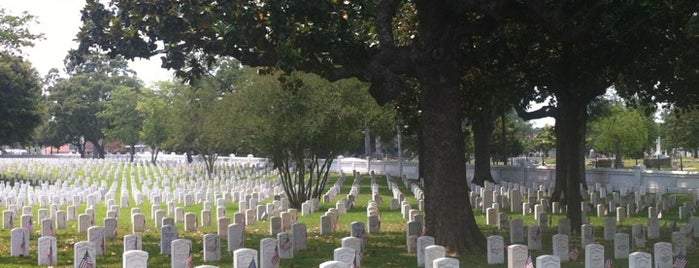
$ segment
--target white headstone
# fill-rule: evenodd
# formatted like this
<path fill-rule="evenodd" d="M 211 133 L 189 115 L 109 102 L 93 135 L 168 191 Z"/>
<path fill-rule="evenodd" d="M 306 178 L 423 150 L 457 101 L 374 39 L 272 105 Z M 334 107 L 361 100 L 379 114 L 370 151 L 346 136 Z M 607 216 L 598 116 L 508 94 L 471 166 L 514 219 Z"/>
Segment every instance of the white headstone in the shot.
<path fill-rule="evenodd" d="M 260 241 L 260 268 L 278 268 L 281 262 L 281 258 L 279 255 L 277 239 L 273 238 L 265 238 Z"/>
<path fill-rule="evenodd" d="M 633 252 L 628 256 L 629 262 L 629 268 L 653 268 L 652 263 L 653 265 L 651 254 L 646 252 Z M 658 266 L 656 265 L 656 267 L 660 267 Z"/>
<path fill-rule="evenodd" d="M 487 238 L 487 260 L 488 264 L 504 264 L 504 237 L 497 235 L 492 235 Z"/>
<path fill-rule="evenodd" d="M 339 247 L 341 248 L 336 248 L 333 253 L 333 258 L 335 261 L 339 261 L 347 264 L 348 265 L 353 265 L 354 262 L 357 254 L 355 250 L 351 248 L 343 247 Z"/>
<path fill-rule="evenodd" d="M 434 245 L 435 241 L 434 237 L 428 236 L 421 236 L 417 238 L 417 266 L 420 267 L 424 267 L 425 265 L 424 254 L 424 250 L 427 246 Z"/>
<path fill-rule="evenodd" d="M 561 261 L 559 257 L 555 255 L 541 255 L 536 258 L 536 263 L 535 267 L 542 268 L 559 268 L 561 267 L 560 262 L 561 264 Z"/>
<path fill-rule="evenodd" d="M 171 242 L 171 264 L 170 268 L 188 268 L 193 266 L 193 253 L 191 240 L 187 239 L 176 239 Z"/>
<path fill-rule="evenodd" d="M 295 251 L 304 250 L 306 250 L 307 246 L 307 228 L 305 224 L 306 223 L 294 223 L 291 228 L 292 235 L 293 239 L 293 246 Z"/>
<path fill-rule="evenodd" d="M 131 250 L 142 250 L 142 239 L 140 235 L 133 234 L 129 234 L 124 236 L 123 241 L 124 252 Z"/>
<path fill-rule="evenodd" d="M 146 221 L 145 215 L 141 213 L 135 213 L 137 214 L 132 214 L 132 230 L 134 233 L 139 232 L 143 232 L 145 231 Z"/>
<path fill-rule="evenodd" d="M 231 253 L 238 249 L 244 248 L 244 233 L 245 229 L 244 225 L 240 224 L 230 224 L 227 228 L 227 232 L 228 238 L 227 240 L 228 252 Z"/>
<path fill-rule="evenodd" d="M 510 243 L 513 244 L 520 243 L 524 242 L 524 229 L 523 220 L 521 219 L 513 219 L 510 224 Z"/>
<path fill-rule="evenodd" d="M 459 259 L 452 258 L 446 257 L 441 257 L 443 258 L 438 258 L 434 260 L 433 261 L 432 267 L 435 268 L 459 268 Z"/>
<path fill-rule="evenodd" d="M 563 262 L 568 262 L 569 260 L 569 239 L 567 235 L 563 234 L 555 234 L 552 238 L 553 255 L 554 255 L 558 256 L 560 261 Z"/>
<path fill-rule="evenodd" d="M 203 236 L 204 244 L 204 251 L 203 258 L 205 262 L 212 261 L 220 261 L 221 257 L 221 246 L 220 237 L 216 234 L 207 234 Z"/>
<path fill-rule="evenodd" d="M 74 258 L 73 262 L 74 264 L 74 268 L 94 267 L 98 267 L 96 261 L 95 244 L 91 242 L 85 241 L 80 241 L 82 242 L 75 243 L 73 252 L 74 254 Z"/>
<path fill-rule="evenodd" d="M 585 248 L 585 268 L 595 268 L 604 267 L 605 259 L 604 250 L 604 246 L 597 244 L 588 244 Z"/>
<path fill-rule="evenodd" d="M 606 217 L 604 219 L 604 240 L 608 241 L 613 240 L 615 239 L 616 229 L 616 218 Z"/>
<path fill-rule="evenodd" d="M 443 246 L 435 245 L 430 245 L 432 246 L 427 246 L 425 249 L 425 267 L 428 268 L 432 268 L 434 263 L 433 263 L 436 259 L 445 257 L 446 256 L 446 252 L 444 247 Z"/>
<path fill-rule="evenodd" d="M 653 258 L 655 262 L 655 268 L 673 268 L 673 253 L 672 244 L 667 242 L 658 242 L 654 244 L 654 254 Z"/>
<path fill-rule="evenodd" d="M 45 236 L 38 239 L 38 265 L 42 266 L 46 265 L 49 266 L 53 266 L 57 265 L 57 254 L 58 254 L 56 237 L 50 236 Z"/>
<path fill-rule="evenodd" d="M 122 264 L 122 268 L 148 268 L 148 262 L 149 254 L 147 251 L 137 250 L 128 250 L 123 253 L 122 258 L 123 259 Z"/>
<path fill-rule="evenodd" d="M 259 266 L 258 255 L 257 250 L 246 248 L 241 248 L 233 251 L 233 268 L 242 268 L 257 267 Z"/>
<path fill-rule="evenodd" d="M 104 227 L 98 226 L 93 226 L 87 229 L 89 230 L 87 231 L 88 235 L 88 241 L 94 243 L 95 247 L 95 254 L 98 255 L 104 255 L 106 251 L 106 240 L 104 236 Z"/>
<path fill-rule="evenodd" d="M 543 235 L 541 226 L 536 225 L 534 226 L 528 226 L 528 240 L 527 238 L 528 245 L 528 249 L 533 250 L 541 250 L 542 248 L 542 241 Z"/>
<path fill-rule="evenodd" d="M 350 268 L 350 264 L 349 264 L 339 261 L 331 260 L 333 261 L 326 261 L 320 264 L 319 267 L 320 268 Z"/>
<path fill-rule="evenodd" d="M 629 235 L 625 233 L 616 233 L 614 239 L 614 258 L 617 259 L 625 259 L 629 257 L 630 247 Z"/>
<path fill-rule="evenodd" d="M 529 255 L 527 245 L 515 244 L 507 247 L 508 253 L 507 252 L 508 262 L 508 267 L 524 267 L 526 261 Z"/>
<path fill-rule="evenodd" d="M 175 225 L 165 225 L 161 227 L 160 248 L 160 254 L 170 255 L 171 251 L 171 243 L 178 238 L 178 231 Z"/>

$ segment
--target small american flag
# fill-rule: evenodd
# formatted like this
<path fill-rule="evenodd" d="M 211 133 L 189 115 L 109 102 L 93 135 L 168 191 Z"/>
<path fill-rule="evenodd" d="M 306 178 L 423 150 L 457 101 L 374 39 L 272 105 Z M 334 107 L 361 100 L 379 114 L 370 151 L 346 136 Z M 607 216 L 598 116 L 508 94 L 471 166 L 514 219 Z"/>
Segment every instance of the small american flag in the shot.
<path fill-rule="evenodd" d="M 20 245 L 21 251 L 22 249 L 22 253 L 23 255 L 26 250 L 26 241 L 25 232 L 22 232 L 22 241 Z"/>
<path fill-rule="evenodd" d="M 579 253 L 577 247 L 574 247 L 570 250 L 569 255 L 569 259 L 572 261 L 576 261 L 578 259 Z"/>
<path fill-rule="evenodd" d="M 684 255 L 680 253 L 676 258 L 673 266 L 675 267 L 673 268 L 685 268 L 687 264 L 687 261 Z"/>
<path fill-rule="evenodd" d="M 272 264 L 276 265 L 280 264 L 280 258 L 278 249 L 277 245 L 276 247 L 275 245 L 274 254 L 271 259 Z"/>
<path fill-rule="evenodd" d="M 49 249 L 48 256 L 49 264 L 52 265 L 53 265 L 53 245 L 51 244 L 49 244 Z"/>
<path fill-rule="evenodd" d="M 190 250 L 188 256 L 186 260 L 186 264 L 188 268 L 194 267 L 193 266 L 193 253 L 191 248 L 190 246 Z"/>
<path fill-rule="evenodd" d="M 524 265 L 524 268 L 534 268 L 534 263 L 533 263 L 531 255 L 529 255 Z"/>
<path fill-rule="evenodd" d="M 84 256 L 81 261 L 78 267 L 79 268 L 94 268 L 93 265 L 92 261 L 90 259 L 90 255 L 89 257 L 88 251 L 86 251 Z"/>
<path fill-rule="evenodd" d="M 614 261 L 610 258 L 611 259 L 607 259 L 605 262 L 605 266 L 603 267 L 608 268 L 612 268 L 614 267 L 613 262 Z"/>

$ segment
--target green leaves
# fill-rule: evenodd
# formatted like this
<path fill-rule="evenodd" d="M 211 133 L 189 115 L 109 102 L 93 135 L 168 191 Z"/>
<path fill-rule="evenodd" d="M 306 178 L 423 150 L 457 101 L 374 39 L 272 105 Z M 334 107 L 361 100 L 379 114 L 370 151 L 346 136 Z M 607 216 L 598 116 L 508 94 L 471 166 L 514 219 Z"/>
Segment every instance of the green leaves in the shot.
<path fill-rule="evenodd" d="M 36 22 L 34 16 L 25 11 L 20 16 L 6 14 L 5 8 L 0 8 L 0 46 L 5 53 L 14 54 L 22 54 L 22 49 L 25 47 L 32 47 L 34 44 L 34 40 L 43 39 L 43 34 L 35 34 L 30 32 L 28 25 Z"/>

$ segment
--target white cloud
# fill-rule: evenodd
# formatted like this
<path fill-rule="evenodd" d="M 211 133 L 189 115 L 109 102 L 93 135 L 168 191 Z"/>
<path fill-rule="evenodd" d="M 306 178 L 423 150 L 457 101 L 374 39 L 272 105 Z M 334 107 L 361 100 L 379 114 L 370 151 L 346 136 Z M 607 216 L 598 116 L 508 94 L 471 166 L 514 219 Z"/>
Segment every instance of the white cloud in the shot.
<path fill-rule="evenodd" d="M 34 47 L 24 49 L 27 58 L 42 76 L 48 73 L 51 68 L 56 68 L 63 71 L 63 61 L 69 50 L 77 47 L 78 43 L 74 40 L 79 29 L 82 24 L 80 11 L 85 4 L 85 0 L 0 0 L 0 7 L 5 9 L 6 14 L 19 15 L 24 11 L 37 17 L 38 24 L 29 25 L 33 33 L 43 33 L 46 39 L 35 42 Z M 139 78 L 148 85 L 154 82 L 171 79 L 173 72 L 160 68 L 160 58 L 154 58 L 150 60 L 137 60 L 129 64 L 138 74 Z"/>

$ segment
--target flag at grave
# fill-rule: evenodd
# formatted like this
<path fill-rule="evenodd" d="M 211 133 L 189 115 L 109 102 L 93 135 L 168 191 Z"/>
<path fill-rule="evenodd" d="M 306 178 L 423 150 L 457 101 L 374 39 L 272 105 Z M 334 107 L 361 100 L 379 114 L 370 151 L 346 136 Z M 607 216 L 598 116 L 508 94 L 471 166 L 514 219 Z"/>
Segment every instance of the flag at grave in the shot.
<path fill-rule="evenodd" d="M 20 248 L 22 252 L 22 255 L 26 250 L 26 245 L 25 238 L 26 240 L 25 233 L 26 232 L 22 232 L 22 241 L 20 245 Z"/>
<path fill-rule="evenodd" d="M 605 262 L 605 266 L 603 267 L 607 268 L 611 268 L 615 267 L 613 265 L 613 261 L 610 257 L 610 259 L 607 259 Z"/>
<path fill-rule="evenodd" d="M 53 246 L 50 242 L 49 246 L 49 250 L 47 255 L 48 255 L 49 264 L 52 265 L 53 265 Z"/>
<path fill-rule="evenodd" d="M 569 255 L 569 259 L 572 261 L 577 261 L 579 254 L 577 247 L 574 247 L 570 250 Z"/>
<path fill-rule="evenodd" d="M 257 266 L 255 262 L 254 257 L 253 259 L 249 265 L 248 268 L 257 268 Z"/>
<path fill-rule="evenodd" d="M 685 268 L 687 264 L 687 261 L 684 255 L 680 253 L 675 259 L 674 268 Z"/>
<path fill-rule="evenodd" d="M 278 246 L 275 246 L 274 253 L 271 260 L 272 264 L 276 265 L 280 264 L 280 258 L 278 248 Z"/>
<path fill-rule="evenodd" d="M 186 264 L 188 268 L 192 268 L 193 266 L 193 254 L 191 246 L 190 247 L 189 253 L 186 260 Z"/>
<path fill-rule="evenodd" d="M 531 255 L 529 255 L 525 263 L 524 268 L 534 268 L 534 263 L 533 263 Z"/>
<path fill-rule="evenodd" d="M 88 253 L 88 251 L 86 251 L 84 256 L 81 261 L 78 267 L 79 268 L 93 268 L 93 265 L 90 259 L 90 257 Z"/>

